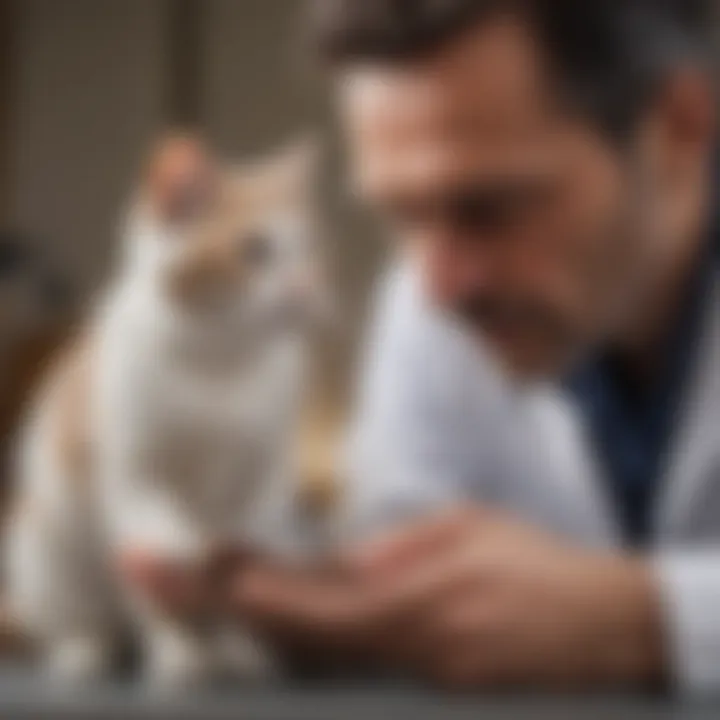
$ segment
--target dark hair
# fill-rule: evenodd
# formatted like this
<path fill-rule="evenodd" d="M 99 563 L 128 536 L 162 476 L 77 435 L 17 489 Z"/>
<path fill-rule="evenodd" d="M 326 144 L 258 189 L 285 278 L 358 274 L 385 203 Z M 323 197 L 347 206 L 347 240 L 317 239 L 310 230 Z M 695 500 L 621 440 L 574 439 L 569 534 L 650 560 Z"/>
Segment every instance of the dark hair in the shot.
<path fill-rule="evenodd" d="M 502 13 L 513 12 L 528 20 L 542 42 L 563 95 L 573 106 L 614 136 L 627 136 L 646 107 L 676 64 L 691 57 L 702 58 L 709 45 L 711 18 L 711 0 L 315 0 L 315 37 L 323 56 L 335 65 L 366 61 L 399 62 L 429 55 L 460 35 L 475 23 Z"/>

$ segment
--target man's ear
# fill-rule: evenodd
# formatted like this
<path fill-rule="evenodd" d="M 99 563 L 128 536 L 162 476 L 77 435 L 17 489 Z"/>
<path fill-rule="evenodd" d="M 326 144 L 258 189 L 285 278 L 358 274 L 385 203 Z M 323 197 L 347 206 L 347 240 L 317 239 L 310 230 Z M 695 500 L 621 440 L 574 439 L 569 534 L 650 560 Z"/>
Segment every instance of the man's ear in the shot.
<path fill-rule="evenodd" d="M 218 178 L 218 166 L 211 152 L 201 137 L 188 133 L 173 133 L 160 140 L 153 151 L 146 171 L 145 186 L 146 196 L 153 214 L 163 223 L 176 224 L 191 221 L 204 213 L 212 202 L 217 190 Z"/>
<path fill-rule="evenodd" d="M 688 163 L 695 165 L 698 159 L 707 158 L 711 153 L 716 131 L 717 116 L 710 78 L 700 71 L 689 68 L 674 74 L 668 83 L 660 101 L 660 112 L 663 122 L 662 128 L 666 151 L 666 174 L 672 178 L 682 178 L 686 174 Z"/>

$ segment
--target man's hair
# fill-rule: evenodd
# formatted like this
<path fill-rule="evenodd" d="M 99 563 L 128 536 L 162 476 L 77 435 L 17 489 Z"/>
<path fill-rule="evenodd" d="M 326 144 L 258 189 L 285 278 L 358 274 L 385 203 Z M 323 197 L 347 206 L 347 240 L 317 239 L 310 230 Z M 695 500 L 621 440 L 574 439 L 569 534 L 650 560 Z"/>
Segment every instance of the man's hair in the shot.
<path fill-rule="evenodd" d="M 712 21 L 711 0 L 315 0 L 315 38 L 324 58 L 339 66 L 365 62 L 405 62 L 431 55 L 478 23 L 508 13 L 514 13 L 528 22 L 541 41 L 564 99 L 604 130 L 616 137 L 626 137 L 631 134 L 636 122 L 675 67 L 691 58 L 704 58 L 710 43 Z"/>

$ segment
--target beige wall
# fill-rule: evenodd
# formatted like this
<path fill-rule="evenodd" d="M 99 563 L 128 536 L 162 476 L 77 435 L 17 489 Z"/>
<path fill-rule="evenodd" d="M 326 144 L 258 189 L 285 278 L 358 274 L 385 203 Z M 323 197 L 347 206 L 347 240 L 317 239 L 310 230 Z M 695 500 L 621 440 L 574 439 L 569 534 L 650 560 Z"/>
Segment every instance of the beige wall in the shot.
<path fill-rule="evenodd" d="M 97 282 L 112 243 L 120 205 L 151 136 L 162 126 L 165 0 L 16 0 L 16 76 L 13 115 L 13 169 L 12 216 L 17 224 L 52 242 L 65 267 L 86 287 Z"/>
<path fill-rule="evenodd" d="M 260 148 L 271 146 L 291 134 L 316 115 L 320 101 L 316 93 L 311 93 L 309 80 L 298 69 L 299 45 L 298 41 L 303 2 L 291 0 L 203 0 L 204 21 L 202 31 L 203 52 L 201 117 L 213 138 L 227 151 L 233 153 L 255 152 Z"/>
<path fill-rule="evenodd" d="M 11 107 L 13 103 L 13 75 L 12 21 L 13 3 L 9 0 L 0 0 L 0 222 L 5 222 L 9 211 L 11 192 L 11 160 L 12 142 L 10 137 Z"/>

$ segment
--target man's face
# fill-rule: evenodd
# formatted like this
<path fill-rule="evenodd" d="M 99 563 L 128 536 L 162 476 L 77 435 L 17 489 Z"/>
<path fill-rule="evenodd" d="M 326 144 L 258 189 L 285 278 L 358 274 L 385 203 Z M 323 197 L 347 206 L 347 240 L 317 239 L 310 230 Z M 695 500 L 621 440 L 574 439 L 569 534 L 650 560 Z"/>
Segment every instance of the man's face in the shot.
<path fill-rule="evenodd" d="M 421 266 L 426 290 L 435 302 L 459 315 L 489 340 L 512 371 L 524 375 L 551 374 L 565 368 L 580 352 L 615 329 L 640 286 L 648 249 L 637 210 L 640 190 L 647 196 L 652 190 L 639 180 L 641 163 L 629 163 L 594 129 L 561 110 L 544 75 L 541 57 L 529 32 L 518 22 L 500 20 L 474 30 L 429 60 L 352 68 L 342 78 L 341 104 L 350 137 L 356 183 L 362 196 L 386 219 L 394 233 Z"/>

